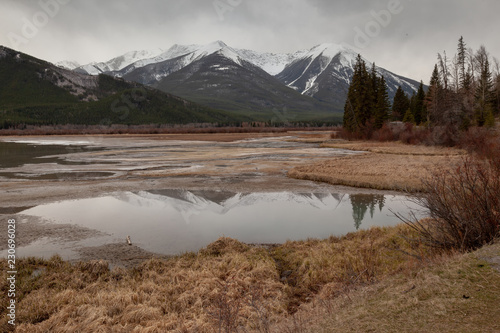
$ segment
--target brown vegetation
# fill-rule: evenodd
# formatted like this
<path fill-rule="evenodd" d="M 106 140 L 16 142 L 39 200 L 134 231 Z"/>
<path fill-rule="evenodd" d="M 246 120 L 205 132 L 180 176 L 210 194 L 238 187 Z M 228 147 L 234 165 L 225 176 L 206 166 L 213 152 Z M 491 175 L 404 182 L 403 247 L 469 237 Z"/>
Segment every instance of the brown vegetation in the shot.
<path fill-rule="evenodd" d="M 466 157 L 454 168 L 449 168 L 435 172 L 428 178 L 423 180 L 424 192 L 416 197 L 415 201 L 430 212 L 430 223 L 423 223 L 416 221 L 405 221 L 421 234 L 424 241 L 435 247 L 465 251 L 478 248 L 492 241 L 500 235 L 500 138 L 490 137 L 474 145 L 477 149 L 476 153 Z M 479 137 L 472 137 L 470 141 L 476 141 Z"/>
<path fill-rule="evenodd" d="M 292 242 L 271 249 L 249 246 L 228 238 L 222 238 L 196 254 L 190 253 L 167 260 L 150 260 L 133 269 L 109 269 L 106 261 L 94 261 L 72 265 L 56 257 L 50 260 L 22 259 L 17 262 L 18 276 L 17 332 L 75 332 L 80 331 L 153 332 L 165 331 L 210 332 L 214 331 L 235 332 L 243 328 L 249 331 L 266 332 L 298 309 L 301 304 L 309 302 L 317 295 L 332 297 L 342 294 L 352 286 L 372 283 L 402 269 L 422 264 L 418 258 L 426 255 L 425 249 L 418 246 L 413 248 L 401 237 L 414 238 L 414 232 L 402 224 L 395 228 L 375 228 L 338 238 Z M 2 267 L 1 290 L 6 291 L 5 267 Z M 5 315 L 0 322 L 1 331 L 8 331 Z M 1 306 L 5 309 L 7 300 L 3 298 Z"/>
<path fill-rule="evenodd" d="M 467 256 L 437 254 L 418 242 L 418 233 L 403 224 L 395 227 L 375 228 L 325 240 L 296 241 L 268 248 L 250 246 L 228 238 L 222 238 L 200 251 L 165 260 L 152 259 L 133 269 L 114 268 L 110 270 L 106 261 L 93 261 L 71 265 L 57 257 L 47 260 L 30 258 L 18 260 L 16 332 L 269 332 L 353 332 L 379 330 L 391 332 L 429 330 L 437 324 L 440 332 L 454 332 L 458 328 L 468 327 L 483 331 L 494 331 L 498 322 L 487 319 L 499 317 L 500 276 L 487 261 L 476 259 L 499 260 L 500 249 L 498 245 Z M 1 290 L 6 291 L 6 261 L 2 260 Z M 6 332 L 13 328 L 6 323 L 6 316 L 2 315 L 0 329 Z M 6 308 L 6 299 L 2 299 L 0 306 Z"/>
<path fill-rule="evenodd" d="M 321 147 L 328 148 L 346 149 L 356 151 L 366 151 L 374 153 L 385 154 L 405 155 L 428 156 L 454 156 L 466 154 L 466 151 L 461 149 L 437 146 L 413 145 L 404 143 L 399 141 L 393 142 L 363 141 L 330 140 L 321 144 Z"/>
<path fill-rule="evenodd" d="M 384 143 L 367 141 L 330 141 L 322 145 L 322 147 L 337 148 L 372 152 L 367 154 L 333 158 L 327 161 L 321 161 L 317 163 L 297 167 L 288 172 L 288 176 L 294 178 L 325 182 L 336 185 L 342 185 L 387 190 L 397 190 L 414 192 L 424 190 L 422 179 L 427 177 L 435 170 L 452 165 L 460 160 L 460 155 L 466 153 L 458 149 L 408 145 L 398 142 L 388 142 Z"/>
<path fill-rule="evenodd" d="M 108 126 L 100 125 L 67 125 L 45 126 L 37 126 L 29 125 L 22 128 L 0 129 L 0 136 L 13 136 L 42 135 L 96 135 L 103 134 L 107 135 L 128 134 L 188 134 L 192 133 L 197 134 L 226 133 L 283 133 L 289 131 L 298 131 L 302 130 L 311 131 L 322 131 L 333 129 L 327 126 L 318 127 L 312 126 L 296 126 L 280 127 L 254 126 L 250 123 L 239 126 L 219 126 L 211 124 L 164 125 L 112 125 Z"/>
<path fill-rule="evenodd" d="M 500 242 L 470 254 L 436 256 L 424 267 L 406 269 L 376 283 L 363 287 L 351 288 L 349 292 L 333 299 L 319 298 L 302 307 L 300 311 L 280 324 L 277 331 L 310 333 L 315 332 L 395 332 L 496 332 L 500 331 L 500 324 L 497 319 L 500 315 L 498 304 L 500 297 L 500 267 L 490 263 L 493 257 L 500 260 Z"/>

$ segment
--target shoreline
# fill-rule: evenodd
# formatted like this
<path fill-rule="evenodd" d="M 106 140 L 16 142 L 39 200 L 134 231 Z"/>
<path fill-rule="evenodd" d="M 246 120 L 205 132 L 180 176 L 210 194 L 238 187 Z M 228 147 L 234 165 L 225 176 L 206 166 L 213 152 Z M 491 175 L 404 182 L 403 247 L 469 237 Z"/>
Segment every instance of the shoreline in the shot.
<path fill-rule="evenodd" d="M 413 148 L 395 144 L 374 144 L 345 142 L 335 143 L 335 147 L 327 147 L 329 133 L 293 132 L 278 136 L 265 134 L 249 138 L 247 134 L 237 133 L 217 135 L 188 135 L 162 136 L 126 135 L 104 137 L 99 143 L 99 147 L 109 147 L 104 150 L 82 152 L 71 155 L 73 160 L 89 162 L 104 160 L 132 160 L 129 164 L 99 165 L 97 171 L 117 172 L 114 176 L 97 179 L 69 179 L 35 180 L 1 179 L 0 185 L 2 189 L 0 215 L 2 220 L 14 217 L 27 208 L 55 202 L 100 197 L 119 192 L 132 192 L 146 190 L 182 189 L 189 190 L 215 190 L 239 193 L 266 192 L 296 192 L 366 194 L 407 195 L 403 188 L 398 186 L 373 188 L 370 183 L 362 184 L 359 178 L 351 184 L 346 177 L 341 181 L 331 181 L 331 175 L 318 173 L 315 168 L 327 166 L 339 172 L 339 165 L 352 171 L 363 170 L 367 160 L 393 157 L 402 155 L 368 152 L 358 153 L 362 149 L 383 149 L 388 150 L 415 149 L 422 150 L 421 146 Z M 117 258 L 111 264 L 122 264 L 130 258 L 144 257 L 145 259 L 164 256 L 133 247 L 123 247 L 121 242 L 102 245 L 101 250 L 90 247 L 81 253 L 82 260 L 92 260 L 95 253 L 109 253 L 104 259 Z M 87 230 L 78 226 L 53 225 L 49 228 L 42 228 L 39 221 L 30 217 L 20 217 L 26 222 L 23 226 L 27 234 L 37 236 L 24 241 L 31 243 L 44 238 L 58 237 L 65 232 L 75 233 L 75 241 L 89 235 Z M 159 170 L 157 157 L 168 153 L 168 158 L 160 163 L 186 164 L 201 163 L 203 168 L 188 172 L 178 169 L 172 172 L 168 169 Z M 86 137 L 77 136 L 57 138 L 35 137 L 31 139 L 82 142 Z M 420 151 L 419 161 L 440 157 L 435 148 L 423 147 L 435 155 L 424 157 Z M 332 156 L 328 148 L 340 149 L 344 151 L 353 150 L 357 152 Z M 84 165 L 72 167 L 77 171 L 88 167 Z M 448 151 L 448 155 L 459 156 L 460 152 Z M 176 148 L 181 142 L 188 142 L 186 147 Z M 263 153 L 255 158 L 255 151 L 260 149 Z M 222 158 L 227 168 L 219 168 Z M 206 149 L 213 150 L 213 155 L 204 153 Z M 252 148 L 253 140 L 258 140 L 256 148 Z M 281 162 L 281 156 L 288 156 L 286 162 Z M 302 175 L 296 176 L 303 168 L 307 171 Z M 305 159 L 314 163 L 305 166 Z M 131 171 L 121 171 L 123 165 Z M 350 177 L 359 177 L 355 171 Z M 304 154 L 309 154 L 310 158 L 303 158 Z M 200 138 L 214 141 L 199 141 Z M 357 163 L 354 168 L 349 162 Z M 28 167 L 25 172 L 33 172 Z M 22 142 L 28 138 L 22 137 Z M 173 148 L 168 145 L 175 144 Z"/>

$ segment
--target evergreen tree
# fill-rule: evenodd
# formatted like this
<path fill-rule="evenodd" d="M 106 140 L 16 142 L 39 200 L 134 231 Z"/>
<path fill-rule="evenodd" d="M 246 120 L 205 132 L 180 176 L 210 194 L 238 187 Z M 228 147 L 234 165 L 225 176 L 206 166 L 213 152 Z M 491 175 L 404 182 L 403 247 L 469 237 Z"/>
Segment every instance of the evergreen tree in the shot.
<path fill-rule="evenodd" d="M 425 103 L 427 110 L 427 117 L 424 121 L 431 123 L 429 121 L 438 122 L 441 117 L 439 113 L 440 109 L 442 90 L 443 88 L 440 81 L 438 68 L 436 63 L 430 81 L 429 89 L 426 95 Z"/>
<path fill-rule="evenodd" d="M 354 74 L 352 81 L 349 87 L 347 96 L 344 108 L 343 123 L 343 128 L 350 132 L 354 132 L 358 130 L 360 126 L 359 122 L 357 118 L 356 113 L 357 112 L 354 108 L 355 86 L 354 82 L 356 78 L 356 74 Z"/>
<path fill-rule="evenodd" d="M 411 109 L 408 109 L 403 118 L 403 122 L 406 123 L 410 123 L 415 124 L 415 120 L 411 111 Z"/>
<path fill-rule="evenodd" d="M 481 64 L 480 72 L 480 76 L 478 81 L 478 85 L 476 91 L 476 98 L 475 121 L 478 126 L 484 126 L 482 125 L 493 126 L 494 124 L 494 118 L 493 114 L 494 98 L 492 76 L 490 69 L 488 57 L 485 55 Z"/>
<path fill-rule="evenodd" d="M 354 69 L 353 77 L 348 92 L 346 102 L 344 108 L 344 116 L 343 123 L 345 129 L 351 132 L 360 132 L 373 126 L 378 129 L 389 119 L 389 112 L 391 105 L 388 96 L 387 85 L 383 77 L 378 78 L 375 64 L 373 64 L 370 72 L 367 71 L 366 64 L 363 60 L 360 55 L 358 55 Z"/>
<path fill-rule="evenodd" d="M 374 124 L 376 129 L 381 128 L 384 123 L 389 120 L 389 111 L 391 106 L 389 98 L 387 89 L 387 85 L 384 77 L 383 76 L 376 80 L 378 81 L 376 92 L 377 90 L 377 102 L 374 111 Z"/>
<path fill-rule="evenodd" d="M 497 73 L 495 83 L 495 89 L 494 114 L 495 116 L 500 114 L 500 73 Z"/>
<path fill-rule="evenodd" d="M 416 95 L 412 96 L 413 100 L 413 102 L 411 101 L 410 105 L 411 111 L 413 115 L 414 120 L 417 125 L 427 118 L 427 115 L 425 107 L 425 92 L 423 86 L 423 82 L 421 81 Z"/>
<path fill-rule="evenodd" d="M 467 57 L 466 45 L 464 41 L 463 36 L 461 36 L 459 40 L 457 56 L 457 62 L 459 78 L 459 89 L 466 90 L 470 89 L 470 77 L 466 71 L 466 55 Z"/>
<path fill-rule="evenodd" d="M 474 97 L 473 88 L 473 75 L 471 72 L 470 65 L 466 67 L 467 59 L 469 55 L 462 35 L 459 40 L 457 54 L 458 78 L 459 81 L 458 98 L 461 103 L 460 107 L 461 129 L 467 129 L 470 125 L 473 112 Z"/>
<path fill-rule="evenodd" d="M 373 95 L 373 88 L 371 78 L 366 68 L 366 63 L 362 60 L 360 55 L 358 55 L 359 59 L 361 62 L 360 70 L 361 86 L 359 90 L 358 100 L 359 108 L 360 121 L 363 127 L 371 120 L 372 116 L 372 112 L 374 103 Z"/>
<path fill-rule="evenodd" d="M 393 121 L 402 121 L 403 118 L 406 112 L 410 107 L 410 100 L 409 98 L 400 86 L 399 86 L 395 94 L 392 107 L 392 112 L 391 117 Z"/>
<path fill-rule="evenodd" d="M 366 64 L 359 54 L 358 55 L 354 69 L 353 77 L 349 88 L 344 110 L 344 116 L 343 123 L 345 129 L 351 132 L 360 132 L 370 119 L 373 106 L 372 98 L 370 93 L 372 89 L 370 75 L 366 69 Z"/>
<path fill-rule="evenodd" d="M 370 74 L 370 88 L 368 94 L 369 96 L 370 110 L 375 110 L 377 103 L 379 84 L 379 79 L 377 75 L 377 72 L 375 62 L 374 64 L 373 62 L 372 67 Z"/>

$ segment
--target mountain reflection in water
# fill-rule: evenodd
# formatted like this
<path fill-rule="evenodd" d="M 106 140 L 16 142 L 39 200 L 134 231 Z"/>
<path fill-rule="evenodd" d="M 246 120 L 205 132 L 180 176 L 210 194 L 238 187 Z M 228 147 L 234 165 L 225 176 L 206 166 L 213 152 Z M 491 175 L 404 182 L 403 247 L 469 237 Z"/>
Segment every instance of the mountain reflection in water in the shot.
<path fill-rule="evenodd" d="M 209 244 L 221 236 L 231 237 L 247 243 L 282 243 L 288 240 L 298 240 L 310 238 L 326 238 L 332 235 L 340 236 L 359 229 L 365 229 L 375 226 L 386 226 L 395 225 L 400 222 L 390 211 L 406 214 L 413 205 L 403 196 L 373 194 L 317 193 L 270 192 L 254 193 L 238 193 L 219 191 L 194 191 L 170 189 L 138 192 L 120 192 L 106 197 L 58 202 L 27 209 L 21 214 L 37 216 L 55 223 L 67 223 L 76 224 L 112 235 L 115 239 L 122 240 L 131 235 L 134 244 L 149 251 L 166 254 L 176 254 L 187 251 L 195 251 Z"/>

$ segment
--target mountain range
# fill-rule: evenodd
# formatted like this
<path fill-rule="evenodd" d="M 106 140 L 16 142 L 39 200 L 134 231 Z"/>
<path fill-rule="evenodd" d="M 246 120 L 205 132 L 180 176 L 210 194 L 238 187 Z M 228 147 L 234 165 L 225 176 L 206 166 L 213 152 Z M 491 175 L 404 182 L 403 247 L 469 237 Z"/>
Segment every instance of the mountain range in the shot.
<path fill-rule="evenodd" d="M 30 125 L 59 125 L 70 124 L 93 125 L 126 124 L 136 125 L 143 124 L 188 123 L 232 123 L 251 120 L 247 117 L 239 117 L 185 100 L 179 97 L 133 82 L 102 74 L 93 76 L 62 68 L 47 62 L 8 48 L 0 46 L 0 128 L 6 128 Z"/>
<path fill-rule="evenodd" d="M 103 73 L 150 86 L 208 106 L 242 114 L 263 115 L 278 111 L 287 110 L 291 117 L 300 117 L 306 113 L 310 118 L 315 113 L 319 116 L 327 117 L 334 113 L 342 113 L 345 100 L 356 60 L 357 53 L 345 46 L 333 44 L 320 44 L 308 50 L 303 50 L 292 53 L 268 53 L 232 48 L 220 40 L 206 45 L 175 45 L 166 50 L 140 51 L 131 52 L 102 63 L 95 63 L 72 68 L 78 72 L 94 75 Z M 393 73 L 383 68 L 377 67 L 378 74 L 385 77 L 391 100 L 399 85 L 409 96 L 418 89 L 419 82 Z M 372 67 L 372 62 L 364 59 L 368 66 Z"/>
<path fill-rule="evenodd" d="M 55 65 L 0 45 L 0 124 L 4 127 L 14 124 L 106 124 L 110 123 L 129 124 L 188 123 L 195 122 L 230 123 L 245 121 L 261 121 L 281 123 L 309 121 L 318 122 L 340 122 L 347 93 L 356 60 L 357 53 L 343 46 L 334 44 L 321 44 L 310 49 L 289 53 L 269 53 L 232 48 L 220 40 L 206 45 L 175 45 L 167 49 L 133 51 L 101 63 L 93 63 L 81 66 L 75 62 L 65 61 Z M 417 90 L 419 83 L 378 67 L 377 72 L 385 77 L 389 91 L 389 98 L 393 97 L 399 85 L 410 95 Z M 373 64 L 364 58 L 368 67 Z"/>

